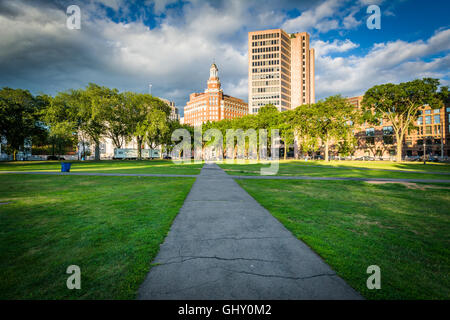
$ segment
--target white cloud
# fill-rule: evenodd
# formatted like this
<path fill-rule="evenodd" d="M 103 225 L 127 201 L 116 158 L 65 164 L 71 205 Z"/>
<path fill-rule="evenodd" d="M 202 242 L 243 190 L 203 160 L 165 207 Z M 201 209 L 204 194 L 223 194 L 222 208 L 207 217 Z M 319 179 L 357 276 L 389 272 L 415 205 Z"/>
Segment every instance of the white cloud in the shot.
<path fill-rule="evenodd" d="M 341 40 L 336 39 L 331 42 L 329 41 L 316 40 L 311 42 L 311 47 L 315 48 L 316 54 L 316 55 L 321 56 L 334 52 L 345 52 L 353 49 L 359 47 L 359 45 L 355 43 L 354 44 L 351 40 L 347 39 L 343 41 Z"/>
<path fill-rule="evenodd" d="M 170 7 L 172 0 L 155 1 L 154 9 L 161 13 L 156 27 L 148 28 L 139 18 L 133 22 L 115 22 L 105 16 L 105 11 L 96 3 L 90 2 L 82 6 L 82 30 L 68 30 L 65 26 L 66 17 L 64 5 L 43 5 L 17 1 L 0 4 L 0 29 L 8 31 L 0 33 L 0 86 L 22 87 L 37 92 L 53 94 L 58 91 L 85 86 L 89 81 L 124 90 L 146 92 L 151 82 L 153 94 L 176 101 L 178 107 L 183 107 L 190 93 L 205 90 L 210 64 L 215 58 L 225 93 L 247 100 L 247 31 L 277 27 L 284 21 L 298 32 L 316 24 L 316 30 L 326 30 L 338 24 L 350 29 L 355 23 L 352 19 L 355 8 L 342 9 L 343 0 L 332 0 L 322 1 L 315 6 L 304 7 L 300 18 L 286 20 L 283 9 L 294 5 L 283 0 L 272 2 L 261 0 L 240 1 L 236 0 L 207 2 L 196 0 L 187 3 L 174 14 Z M 372 85 L 391 81 L 396 82 L 424 76 L 434 76 L 448 82 L 449 74 L 449 56 L 444 54 L 450 49 L 450 30 L 445 28 L 426 41 L 405 42 L 400 40 L 374 45 L 365 56 L 350 55 L 359 45 L 349 39 L 328 41 L 316 40 L 311 43 L 316 50 L 316 94 L 318 98 L 339 93 L 350 95 L 362 93 Z M 128 11 L 127 2 L 107 1 L 107 6 L 121 13 Z M 441 55 L 425 62 L 424 58 L 437 54 Z M 339 57 L 340 53 L 345 53 L 346 57 Z M 336 16 L 336 9 L 342 14 Z"/>
<path fill-rule="evenodd" d="M 321 32 L 325 32 L 337 28 L 339 24 L 338 20 L 333 18 L 336 13 L 338 7 L 343 4 L 343 0 L 326 0 L 318 6 L 306 11 L 302 12 L 301 15 L 295 18 L 287 20 L 283 25 L 284 29 L 289 32 L 299 32 L 308 31 L 314 28 Z"/>
<path fill-rule="evenodd" d="M 447 81 L 450 75 L 450 34 L 450 28 L 437 33 L 426 41 L 407 42 L 399 40 L 392 42 L 375 44 L 366 56 L 330 57 L 327 53 L 338 52 L 340 46 L 335 47 L 334 43 L 326 43 L 316 42 L 318 46 L 318 53 L 316 57 L 316 93 L 319 98 L 338 93 L 349 95 L 362 94 L 373 85 L 390 82 L 396 83 L 424 77 L 433 77 Z M 422 59 L 433 55 L 437 56 L 428 61 Z M 353 44 L 349 43 L 344 47 L 351 48 Z"/>

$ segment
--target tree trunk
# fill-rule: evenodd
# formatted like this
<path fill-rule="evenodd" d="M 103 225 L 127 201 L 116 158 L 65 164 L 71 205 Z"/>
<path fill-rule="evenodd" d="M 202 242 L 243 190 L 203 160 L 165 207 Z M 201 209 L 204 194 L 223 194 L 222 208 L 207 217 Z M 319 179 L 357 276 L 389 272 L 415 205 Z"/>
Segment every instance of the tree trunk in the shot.
<path fill-rule="evenodd" d="M 138 137 L 137 139 L 138 155 L 138 160 L 141 160 L 142 159 L 141 155 L 142 151 L 141 153 L 142 150 L 141 149 L 142 139 Z"/>
<path fill-rule="evenodd" d="M 287 158 L 287 145 L 288 144 L 284 143 L 284 160 L 288 159 Z"/>
<path fill-rule="evenodd" d="M 13 161 L 16 161 L 16 150 L 13 150 Z"/>
<path fill-rule="evenodd" d="M 100 149 L 99 142 L 95 142 L 95 153 L 94 157 L 95 161 L 99 161 L 100 159 Z"/>
<path fill-rule="evenodd" d="M 400 163 L 402 160 L 402 144 L 403 140 L 401 136 L 398 134 L 396 134 L 397 143 L 396 148 L 396 162 Z"/>
<path fill-rule="evenodd" d="M 325 142 L 325 161 L 327 161 L 328 163 L 329 159 L 329 142 L 328 137 Z"/>

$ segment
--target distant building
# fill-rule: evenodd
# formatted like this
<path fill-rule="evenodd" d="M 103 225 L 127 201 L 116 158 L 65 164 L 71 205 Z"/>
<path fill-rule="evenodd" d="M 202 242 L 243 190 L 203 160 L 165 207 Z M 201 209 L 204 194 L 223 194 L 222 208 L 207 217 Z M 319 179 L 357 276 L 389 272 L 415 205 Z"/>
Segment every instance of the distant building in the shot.
<path fill-rule="evenodd" d="M 171 113 L 169 117 L 172 120 L 179 120 L 180 118 L 179 114 L 178 109 L 175 105 L 175 102 L 169 100 L 164 98 L 158 98 L 163 101 L 167 104 L 168 104 L 171 109 Z"/>
<path fill-rule="evenodd" d="M 225 119 L 231 119 L 244 116 L 248 114 L 248 104 L 240 99 L 224 94 L 221 85 L 218 74 L 218 69 L 216 64 L 212 64 L 210 70 L 210 76 L 207 82 L 207 89 L 202 93 L 194 93 L 190 94 L 190 98 L 184 109 L 184 123 L 189 124 L 193 126 L 197 126 L 208 121 L 217 121 Z"/>
<path fill-rule="evenodd" d="M 412 130 L 405 136 L 402 149 L 402 157 L 412 157 L 423 156 L 425 148 L 425 154 L 429 156 L 444 157 L 450 156 L 450 146 L 448 142 L 450 138 L 450 106 L 439 108 L 435 108 L 426 104 L 422 109 L 418 118 L 414 125 L 419 128 L 416 130 Z M 365 156 L 380 158 L 391 158 L 395 156 L 396 152 L 396 141 L 392 125 L 388 119 L 379 119 L 380 124 L 376 126 L 368 124 L 364 124 L 354 132 L 358 142 L 355 154 L 356 157 Z M 364 96 L 350 97 L 346 99 L 357 108 L 361 108 L 361 103 Z"/>
<path fill-rule="evenodd" d="M 184 124 L 184 117 L 180 117 L 180 121 L 179 119 L 180 124 Z"/>
<path fill-rule="evenodd" d="M 249 112 L 253 114 L 258 112 L 259 108 L 271 103 L 281 111 L 294 109 L 300 105 L 315 103 L 315 86 L 314 82 L 315 70 L 314 57 L 315 53 L 313 49 L 309 47 L 309 34 L 305 32 L 290 34 L 281 29 L 273 29 L 269 30 L 248 32 L 248 80 Z"/>

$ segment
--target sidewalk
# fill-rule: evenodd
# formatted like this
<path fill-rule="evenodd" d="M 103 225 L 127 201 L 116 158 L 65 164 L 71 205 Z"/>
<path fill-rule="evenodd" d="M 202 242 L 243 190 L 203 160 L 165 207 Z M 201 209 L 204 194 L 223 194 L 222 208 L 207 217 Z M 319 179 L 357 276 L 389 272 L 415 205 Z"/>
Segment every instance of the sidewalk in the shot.
<path fill-rule="evenodd" d="M 241 188 L 234 180 L 215 164 L 205 164 L 191 190 L 157 256 L 153 262 L 153 266 L 139 290 L 137 299 L 361 299 L 362 297 L 350 287 L 318 256 L 302 242 L 297 239 L 266 210 Z"/>

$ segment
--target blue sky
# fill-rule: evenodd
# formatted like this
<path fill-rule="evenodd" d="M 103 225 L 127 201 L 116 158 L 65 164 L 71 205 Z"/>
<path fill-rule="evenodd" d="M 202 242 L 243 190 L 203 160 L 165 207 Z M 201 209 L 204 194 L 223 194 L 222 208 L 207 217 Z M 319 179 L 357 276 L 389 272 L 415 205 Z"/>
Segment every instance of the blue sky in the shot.
<path fill-rule="evenodd" d="M 219 74 L 225 93 L 247 100 L 247 31 L 282 28 L 289 32 L 308 31 L 311 36 L 311 44 L 316 50 L 316 99 L 335 94 L 350 96 L 362 94 L 373 85 L 388 82 L 396 83 L 423 77 L 435 77 L 448 86 L 450 81 L 450 28 L 448 16 L 450 2 L 445 0 L 420 1 L 416 0 L 314 0 L 307 1 L 267 0 L 185 0 L 128 1 L 122 0 L 80 1 L 55 0 L 51 1 L 34 0 L 0 1 L 0 86 L 27 88 L 34 93 L 44 92 L 50 94 L 69 89 L 82 87 L 91 82 L 124 90 L 147 92 L 151 82 L 153 94 L 173 100 L 181 110 L 191 93 L 205 90 L 210 65 L 214 59 L 219 68 Z M 82 18 L 80 31 L 66 29 L 66 9 L 71 3 L 80 6 Z M 367 16 L 366 9 L 371 3 L 381 7 L 381 30 L 369 30 L 366 25 Z"/>

